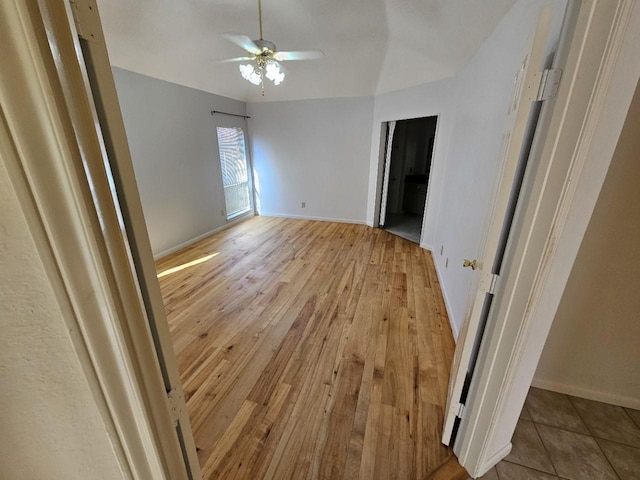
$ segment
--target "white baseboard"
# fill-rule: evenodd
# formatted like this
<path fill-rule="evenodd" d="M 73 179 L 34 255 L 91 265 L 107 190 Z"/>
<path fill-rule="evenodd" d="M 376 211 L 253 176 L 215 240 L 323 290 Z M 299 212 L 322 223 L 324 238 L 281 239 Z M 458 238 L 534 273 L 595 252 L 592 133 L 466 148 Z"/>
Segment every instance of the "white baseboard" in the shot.
<path fill-rule="evenodd" d="M 362 220 L 346 219 L 326 217 L 320 217 L 288 214 L 268 212 L 260 212 L 259 214 L 260 216 L 271 217 L 286 218 L 308 220 L 323 221 L 341 223 L 357 224 L 366 225 L 366 222 Z"/>
<path fill-rule="evenodd" d="M 605 391 L 595 390 L 583 387 L 545 380 L 543 379 L 534 378 L 532 382 L 533 387 L 582 398 L 620 406 L 637 410 L 640 410 L 640 399 Z"/>
<path fill-rule="evenodd" d="M 476 472 L 472 472 L 473 478 L 477 478 L 482 476 L 486 473 L 498 463 L 505 458 L 511 452 L 512 448 L 512 443 L 510 442 L 502 448 L 488 459 L 480 466 Z"/>
<path fill-rule="evenodd" d="M 449 322 L 455 342 L 457 343 L 458 336 L 459 334 L 459 330 L 451 312 L 452 312 L 451 305 L 443 282 L 441 273 L 439 268 L 439 264 L 436 258 L 431 249 L 427 248 L 431 252 L 433 257 L 437 275 L 443 296 Z"/>
<path fill-rule="evenodd" d="M 244 221 L 254 217 L 255 215 L 252 211 L 237 217 L 223 225 L 188 240 L 154 255 L 154 262 L 177 251 L 187 247 L 211 235 L 224 230 Z"/>

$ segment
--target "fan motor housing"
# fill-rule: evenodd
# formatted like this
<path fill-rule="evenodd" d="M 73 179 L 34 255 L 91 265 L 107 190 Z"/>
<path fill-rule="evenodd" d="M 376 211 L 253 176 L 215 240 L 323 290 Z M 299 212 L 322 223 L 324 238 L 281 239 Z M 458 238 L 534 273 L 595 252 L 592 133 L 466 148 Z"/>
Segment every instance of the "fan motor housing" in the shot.
<path fill-rule="evenodd" d="M 277 51 L 276 50 L 276 46 L 274 43 L 267 41 L 263 39 L 259 39 L 257 40 L 253 40 L 256 46 L 257 46 L 263 51 L 267 50 L 273 52 Z"/>

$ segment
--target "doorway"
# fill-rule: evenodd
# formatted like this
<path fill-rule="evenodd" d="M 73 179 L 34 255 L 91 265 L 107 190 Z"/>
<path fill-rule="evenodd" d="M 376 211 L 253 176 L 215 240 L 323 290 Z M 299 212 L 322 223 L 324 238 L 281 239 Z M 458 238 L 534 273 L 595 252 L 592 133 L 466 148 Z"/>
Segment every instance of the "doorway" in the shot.
<path fill-rule="evenodd" d="M 380 227 L 396 235 L 415 243 L 420 243 L 430 175 L 437 125 L 437 116 L 425 117 L 388 122 L 387 127 L 385 149 L 385 162 L 383 174 L 383 190 L 380 203 Z"/>

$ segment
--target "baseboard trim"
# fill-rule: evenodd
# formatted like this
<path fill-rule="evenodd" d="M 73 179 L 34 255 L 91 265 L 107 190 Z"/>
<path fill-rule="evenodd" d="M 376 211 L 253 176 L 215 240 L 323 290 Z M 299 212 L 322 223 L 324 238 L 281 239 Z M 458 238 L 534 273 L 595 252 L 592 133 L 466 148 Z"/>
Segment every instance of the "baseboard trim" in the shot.
<path fill-rule="evenodd" d="M 532 382 L 532 386 L 538 388 L 577 397 L 601 402 L 633 409 L 640 410 L 640 399 L 630 397 L 613 393 L 600 391 L 587 388 L 534 378 Z"/>
<path fill-rule="evenodd" d="M 432 249 L 427 248 L 431 253 L 434 260 L 435 269 L 443 296 L 445 307 L 447 311 L 447 315 L 454 339 L 455 342 L 457 343 L 459 333 L 459 329 L 457 328 L 455 320 L 452 315 L 452 311 L 450 301 L 448 297 L 447 292 L 444 286 L 440 269 L 439 264 Z"/>
<path fill-rule="evenodd" d="M 307 216 L 301 215 L 286 214 L 282 213 L 264 212 L 259 213 L 260 216 L 281 218 L 285 218 L 305 220 L 323 221 L 341 223 L 357 224 L 362 225 L 367 225 L 366 221 L 363 220 L 345 219 L 326 217 Z"/>
<path fill-rule="evenodd" d="M 512 443 L 510 442 L 503 447 L 496 453 L 490 457 L 487 461 L 480 465 L 477 471 L 472 473 L 475 475 L 474 478 L 482 477 L 485 474 L 498 463 L 502 460 L 508 456 L 512 449 Z"/>
<path fill-rule="evenodd" d="M 165 250 L 154 255 L 154 261 L 157 261 L 167 256 L 191 245 L 209 236 L 229 228 L 237 224 L 247 220 L 256 216 L 252 211 L 235 218 L 223 225 L 215 228 L 200 235 L 181 243 L 178 245 Z"/>

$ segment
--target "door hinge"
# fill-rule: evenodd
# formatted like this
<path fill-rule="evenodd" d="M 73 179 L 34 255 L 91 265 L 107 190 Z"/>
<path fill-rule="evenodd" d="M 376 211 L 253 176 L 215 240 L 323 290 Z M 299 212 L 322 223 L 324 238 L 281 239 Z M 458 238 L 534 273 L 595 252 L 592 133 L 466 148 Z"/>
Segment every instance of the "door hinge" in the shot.
<path fill-rule="evenodd" d="M 185 405 L 183 394 L 181 389 L 175 388 L 167 393 L 167 403 L 171 414 L 172 420 L 176 425 L 183 414 L 183 410 Z"/>
<path fill-rule="evenodd" d="M 538 101 L 544 101 L 555 97 L 559 87 L 562 75 L 562 69 L 546 69 L 542 72 L 534 74 L 540 76 L 540 82 L 536 99 Z"/>
<path fill-rule="evenodd" d="M 481 276 L 479 289 L 482 291 L 489 294 L 494 294 L 497 289 L 497 284 L 499 280 L 499 275 L 490 273 L 485 273 L 483 272 Z"/>
<path fill-rule="evenodd" d="M 527 99 L 530 101 L 542 101 L 550 99 L 556 96 L 562 75 L 562 69 L 546 69 L 543 71 L 533 73 L 531 78 L 527 85 Z"/>
<path fill-rule="evenodd" d="M 98 12 L 96 0 L 69 0 L 69 2 L 73 16 L 78 36 L 83 39 L 90 42 L 95 42 L 98 37 L 97 33 L 101 27 Z"/>
<path fill-rule="evenodd" d="M 461 419 L 463 418 L 465 409 L 465 404 L 461 403 L 459 403 L 458 406 L 456 416 L 457 417 Z"/>

